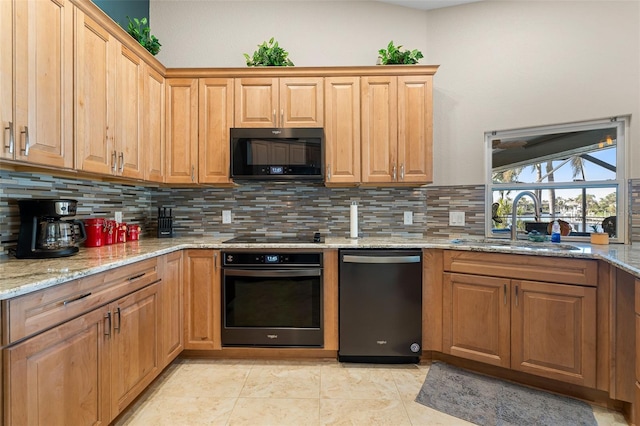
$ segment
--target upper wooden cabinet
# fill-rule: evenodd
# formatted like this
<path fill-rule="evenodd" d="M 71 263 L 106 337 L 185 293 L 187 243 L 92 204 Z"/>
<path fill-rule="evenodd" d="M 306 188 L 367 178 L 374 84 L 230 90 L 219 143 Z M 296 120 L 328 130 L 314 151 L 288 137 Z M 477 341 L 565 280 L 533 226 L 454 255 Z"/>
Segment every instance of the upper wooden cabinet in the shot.
<path fill-rule="evenodd" d="M 85 171 L 141 179 L 145 176 L 141 149 L 142 127 L 142 109 L 144 90 L 144 80 L 143 61 L 88 15 L 78 10 L 76 17 L 76 55 L 75 59 L 76 81 L 75 87 L 76 99 L 76 168 Z"/>
<path fill-rule="evenodd" d="M 73 90 L 73 19 L 74 7 L 69 0 L 13 0 L 6 0 L 0 6 L 0 32 L 2 41 L 0 49 L 1 89 L 0 109 L 2 132 L 1 158 L 63 168 L 73 168 Z"/>
<path fill-rule="evenodd" d="M 356 184 L 361 181 L 360 103 L 360 77 L 327 77 L 325 81 L 324 101 L 325 105 L 325 147 L 326 169 L 325 179 L 327 185 Z"/>
<path fill-rule="evenodd" d="M 230 182 L 229 175 L 230 153 L 230 129 L 233 125 L 233 79 L 219 78 L 200 78 L 199 83 L 199 113 L 198 174 L 200 183 L 222 184 Z"/>
<path fill-rule="evenodd" d="M 363 77 L 361 83 L 362 101 L 362 183 L 397 184 L 424 184 L 432 182 L 432 75 L 410 76 L 381 76 Z"/>
<path fill-rule="evenodd" d="M 146 160 L 144 179 L 149 181 L 160 182 L 164 182 L 165 158 L 165 78 L 162 75 L 149 66 L 144 66 L 143 126 L 142 143 L 144 155 L 143 155 Z"/>
<path fill-rule="evenodd" d="M 197 183 L 198 172 L 198 79 L 183 78 L 179 79 L 166 79 L 166 128 L 165 151 L 166 155 L 165 182 L 170 183 Z"/>
<path fill-rule="evenodd" d="M 309 77 L 251 78 L 236 78 L 235 83 L 235 127 L 323 127 L 323 77 Z"/>

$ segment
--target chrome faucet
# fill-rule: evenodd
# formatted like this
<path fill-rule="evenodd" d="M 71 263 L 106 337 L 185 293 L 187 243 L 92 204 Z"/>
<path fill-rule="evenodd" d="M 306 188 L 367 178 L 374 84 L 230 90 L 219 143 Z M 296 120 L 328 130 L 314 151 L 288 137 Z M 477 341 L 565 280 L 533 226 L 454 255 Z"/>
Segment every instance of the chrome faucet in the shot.
<path fill-rule="evenodd" d="M 541 209 L 540 208 L 540 202 L 537 196 L 533 192 L 529 191 L 523 191 L 518 194 L 514 199 L 512 209 L 511 235 L 511 240 L 517 240 L 517 206 L 520 199 L 524 196 L 529 196 L 533 200 L 534 204 L 534 209 L 536 222 L 539 222 Z"/>

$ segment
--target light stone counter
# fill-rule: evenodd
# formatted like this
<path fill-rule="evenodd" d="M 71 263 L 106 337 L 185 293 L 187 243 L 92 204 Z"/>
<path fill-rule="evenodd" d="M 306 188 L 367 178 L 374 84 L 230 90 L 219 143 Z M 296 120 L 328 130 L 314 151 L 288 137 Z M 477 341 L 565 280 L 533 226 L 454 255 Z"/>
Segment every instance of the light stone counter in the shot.
<path fill-rule="evenodd" d="M 558 250 L 550 243 L 536 243 L 520 242 L 510 246 L 507 242 L 494 243 L 481 240 L 466 239 L 460 242 L 445 239 L 392 237 L 386 238 L 365 238 L 354 240 L 342 237 L 327 237 L 324 243 L 290 244 L 221 244 L 228 238 L 188 237 L 183 238 L 163 239 L 152 238 L 95 248 L 81 248 L 79 253 L 70 257 L 51 259 L 30 259 L 0 258 L 0 300 L 14 297 L 128 264 L 183 249 L 221 249 L 225 250 L 246 249 L 268 249 L 275 250 L 288 248 L 303 249 L 350 248 L 431 248 L 464 250 L 561 257 L 601 259 L 640 278 L 640 245 L 616 245 L 600 246 L 567 242 L 578 250 Z"/>

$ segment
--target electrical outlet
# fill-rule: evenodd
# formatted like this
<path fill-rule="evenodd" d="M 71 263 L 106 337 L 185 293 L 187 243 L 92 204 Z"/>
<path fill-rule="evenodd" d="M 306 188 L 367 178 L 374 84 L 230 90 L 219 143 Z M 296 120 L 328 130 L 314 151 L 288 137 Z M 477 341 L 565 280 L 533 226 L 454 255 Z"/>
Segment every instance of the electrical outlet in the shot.
<path fill-rule="evenodd" d="M 413 215 L 412 211 L 405 211 L 404 214 L 404 225 L 412 225 L 413 223 Z"/>
<path fill-rule="evenodd" d="M 118 223 L 122 223 L 123 221 L 123 215 L 121 211 L 116 211 L 114 214 L 114 220 Z"/>
<path fill-rule="evenodd" d="M 229 224 L 232 222 L 231 211 L 229 210 L 223 210 L 222 213 L 222 223 L 225 224 Z"/>
<path fill-rule="evenodd" d="M 465 226 L 465 212 L 455 211 L 450 211 L 449 214 L 449 225 L 452 226 Z"/>

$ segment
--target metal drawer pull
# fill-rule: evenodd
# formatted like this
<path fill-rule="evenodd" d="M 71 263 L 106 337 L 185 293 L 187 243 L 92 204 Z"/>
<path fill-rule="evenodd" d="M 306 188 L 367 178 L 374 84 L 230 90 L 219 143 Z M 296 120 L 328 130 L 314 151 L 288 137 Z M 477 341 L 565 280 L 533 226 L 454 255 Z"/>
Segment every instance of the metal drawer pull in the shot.
<path fill-rule="evenodd" d="M 104 335 L 110 336 L 111 324 L 111 313 L 109 310 L 105 315 L 105 317 L 104 317 L 107 321 L 108 322 L 108 326 L 106 326 L 104 331 Z"/>
<path fill-rule="evenodd" d="M 25 156 L 28 156 L 29 154 L 30 144 L 30 140 L 28 130 L 28 126 L 25 126 L 25 129 L 21 133 L 25 134 L 25 149 L 21 151 L 23 151 Z"/>
<path fill-rule="evenodd" d="M 142 273 L 137 275 L 136 275 L 128 278 L 128 281 L 132 281 L 142 277 L 145 275 L 146 275 L 146 273 Z"/>
<path fill-rule="evenodd" d="M 85 294 L 79 295 L 79 296 L 72 299 L 66 300 L 63 303 L 63 305 L 67 306 L 66 305 L 74 302 L 85 298 L 91 295 L 92 293 L 90 292 Z"/>
<path fill-rule="evenodd" d="M 360 263 L 383 264 L 408 263 L 420 263 L 420 256 L 365 256 L 347 255 L 343 255 L 343 262 L 348 263 Z"/>
<path fill-rule="evenodd" d="M 120 331 L 121 325 L 121 311 L 119 307 L 116 309 L 117 319 L 118 317 L 117 325 L 118 326 L 114 325 L 114 330 Z"/>
<path fill-rule="evenodd" d="M 8 122 L 8 127 L 5 127 L 5 130 L 9 130 L 9 146 L 5 145 L 5 148 L 8 148 L 10 154 L 13 154 L 14 150 L 14 143 L 15 145 L 14 138 L 14 127 L 13 122 Z"/>

